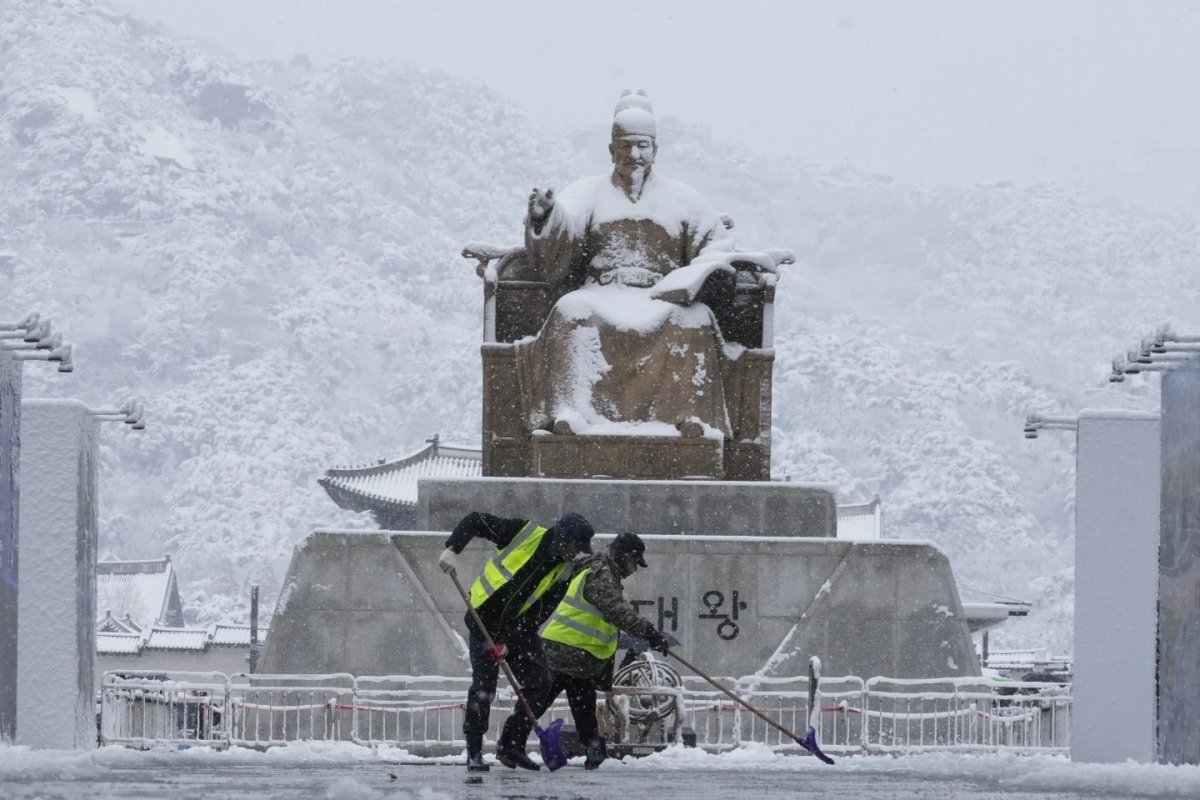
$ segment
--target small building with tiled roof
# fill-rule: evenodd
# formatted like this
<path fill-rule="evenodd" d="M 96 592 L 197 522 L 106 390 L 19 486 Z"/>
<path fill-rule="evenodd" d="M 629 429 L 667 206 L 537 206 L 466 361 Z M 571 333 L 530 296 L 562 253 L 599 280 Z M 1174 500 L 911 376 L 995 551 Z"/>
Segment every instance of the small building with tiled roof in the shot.
<path fill-rule="evenodd" d="M 97 607 L 100 617 L 97 621 L 97 681 L 107 671 L 185 671 L 234 673 L 248 671 L 251 646 L 250 625 L 219 623 L 203 627 L 185 627 L 175 568 L 168 554 L 161 559 L 132 561 L 107 560 L 97 563 Z M 258 645 L 265 640 L 266 629 L 258 628 Z"/>
<path fill-rule="evenodd" d="M 118 624 L 125 631 L 144 629 L 154 625 L 182 627 L 184 623 L 182 608 L 174 567 L 170 556 L 166 555 L 161 559 L 132 561 L 110 560 L 97 562 L 97 600 L 98 626 L 107 626 L 110 631 L 117 631 Z"/>
<path fill-rule="evenodd" d="M 424 448 L 396 459 L 381 459 L 373 464 L 330 468 L 318 482 L 338 506 L 355 512 L 370 511 L 382 530 L 412 530 L 418 526 L 417 499 L 417 483 L 419 478 L 482 477 L 482 452 L 480 448 L 441 443 L 436 434 Z"/>

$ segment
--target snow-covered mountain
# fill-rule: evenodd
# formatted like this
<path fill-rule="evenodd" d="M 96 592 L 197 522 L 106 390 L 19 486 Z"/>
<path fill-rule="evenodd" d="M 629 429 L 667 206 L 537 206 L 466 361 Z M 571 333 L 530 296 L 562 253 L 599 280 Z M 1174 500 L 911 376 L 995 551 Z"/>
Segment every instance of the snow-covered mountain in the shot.
<path fill-rule="evenodd" d="M 338 511 L 314 482 L 326 466 L 404 452 L 435 431 L 454 441 L 479 437 L 480 285 L 458 251 L 467 239 L 516 244 L 527 191 L 606 169 L 605 126 L 569 131 L 538 127 L 492 90 L 409 66 L 352 60 L 317 69 L 300 57 L 289 64 L 243 63 L 85 0 L 9 0 L 0 10 L 0 242 L 19 257 L 0 277 L 9 317 L 40 309 L 76 344 L 77 373 L 67 378 L 27 369 L 26 395 L 68 395 L 99 403 L 137 393 L 147 399 L 149 426 L 143 435 L 105 434 L 101 547 L 130 558 L 173 552 L 192 619 L 244 616 L 247 585 L 258 581 L 272 598 L 294 544 L 318 524 L 369 524 Z M 1020 425 L 1027 411 L 1070 413 L 1084 407 L 1154 407 L 1153 384 L 1107 387 L 1107 357 L 1145 329 L 1168 319 L 1186 328 L 1196 315 L 1200 237 L 1194 224 L 1050 186 L 994 185 L 920 192 L 852 169 L 759 158 L 678 119 L 661 121 L 660 169 L 693 185 L 736 220 L 741 245 L 792 247 L 800 261 L 782 277 L 778 294 L 774 464 L 777 475 L 838 484 L 843 502 L 883 496 L 889 536 L 933 539 L 948 553 L 962 586 L 1039 599 L 1043 612 L 1006 630 L 1009 641 L 1069 650 L 1073 456 L 1069 440 L 1024 441 Z"/>

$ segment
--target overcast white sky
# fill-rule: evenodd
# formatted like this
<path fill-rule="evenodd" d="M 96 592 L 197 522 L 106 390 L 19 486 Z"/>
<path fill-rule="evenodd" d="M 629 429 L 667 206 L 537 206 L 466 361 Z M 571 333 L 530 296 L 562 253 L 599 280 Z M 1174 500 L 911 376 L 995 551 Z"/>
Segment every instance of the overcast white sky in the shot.
<path fill-rule="evenodd" d="M 793 153 L 809 161 L 851 164 L 919 184 L 1050 179 L 1153 205 L 1200 212 L 1200 2 L 1166 1 L 965 2 L 937 1 L 812 3 L 746 0 L 667 2 L 536 0 L 528 2 L 449 0 L 415 3 L 381 0 L 113 0 L 116 6 L 211 40 L 244 57 L 286 59 L 301 52 L 319 61 L 355 55 L 409 61 L 485 82 L 546 123 L 605 123 L 622 88 L 646 88 L 660 113 L 706 124 L 721 136 L 756 150 Z"/>

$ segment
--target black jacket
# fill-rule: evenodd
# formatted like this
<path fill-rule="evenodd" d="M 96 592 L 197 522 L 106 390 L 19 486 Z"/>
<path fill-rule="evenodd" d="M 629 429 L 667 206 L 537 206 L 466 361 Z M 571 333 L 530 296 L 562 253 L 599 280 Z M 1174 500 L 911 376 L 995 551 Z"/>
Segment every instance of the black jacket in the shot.
<path fill-rule="evenodd" d="M 537 630 L 551 615 L 565 594 L 571 573 L 569 569 L 523 616 L 518 612 L 538 585 L 562 560 L 557 555 L 559 545 L 555 529 L 550 528 L 528 561 L 498 590 L 476 610 L 494 641 L 501 642 L 536 635 Z M 498 550 L 508 546 L 530 520 L 515 518 L 504 518 L 480 512 L 471 512 L 458 523 L 444 545 L 459 554 L 473 538 L 483 538 L 493 543 Z M 474 630 L 475 624 L 468 611 L 466 618 L 468 627 Z"/>

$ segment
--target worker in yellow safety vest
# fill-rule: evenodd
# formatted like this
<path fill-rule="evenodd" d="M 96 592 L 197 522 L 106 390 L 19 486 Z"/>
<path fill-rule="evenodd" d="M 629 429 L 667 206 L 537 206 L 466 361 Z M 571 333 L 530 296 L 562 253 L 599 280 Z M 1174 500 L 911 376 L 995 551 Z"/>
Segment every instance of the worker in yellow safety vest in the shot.
<path fill-rule="evenodd" d="M 639 614 L 623 597 L 622 580 L 646 565 L 644 557 L 645 545 L 639 536 L 622 532 L 610 543 L 605 552 L 582 560 L 577 566 L 566 592 L 542 632 L 546 655 L 553 674 L 553 682 L 526 693 L 535 716 L 540 716 L 562 692 L 566 691 L 579 739 L 585 746 L 585 769 L 596 769 L 607 756 L 605 741 L 599 734 L 596 716 L 597 689 L 610 690 L 620 630 L 644 638 L 650 647 L 666 654 L 669 639 Z M 522 713 L 514 713 L 506 720 L 497 748 L 498 758 L 508 766 L 521 766 L 517 756 L 523 756 L 531 725 Z"/>
<path fill-rule="evenodd" d="M 491 652 L 469 611 L 465 618 L 473 682 L 468 691 L 463 726 L 467 747 L 467 766 L 469 771 L 488 771 L 482 755 L 482 739 L 488 728 L 490 706 L 497 687 L 499 659 L 504 658 L 525 690 L 548 686 L 552 681 L 538 629 L 553 612 L 566 591 L 570 576 L 569 563 L 580 553 L 591 554 L 592 525 L 578 513 L 565 514 L 549 529 L 527 519 L 507 518 L 473 511 L 458 523 L 448 539 L 438 562 L 444 572 L 458 571 L 458 556 L 473 538 L 485 538 L 498 548 L 470 587 L 469 600 L 496 645 Z M 522 766 L 533 769 L 539 767 L 522 754 Z"/>

